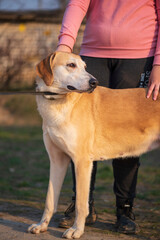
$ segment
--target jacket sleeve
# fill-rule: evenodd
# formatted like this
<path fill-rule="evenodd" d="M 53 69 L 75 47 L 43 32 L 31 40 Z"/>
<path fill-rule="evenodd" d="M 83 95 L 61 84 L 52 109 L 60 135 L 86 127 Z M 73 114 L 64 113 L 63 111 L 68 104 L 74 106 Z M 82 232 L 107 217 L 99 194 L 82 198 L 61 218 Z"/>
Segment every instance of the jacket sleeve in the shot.
<path fill-rule="evenodd" d="M 76 40 L 77 34 L 83 19 L 87 12 L 90 2 L 90 0 L 70 0 L 65 11 L 63 19 L 59 37 L 58 36 L 59 41 L 58 45 L 62 45 L 60 44 L 66 45 L 72 49 Z"/>
<path fill-rule="evenodd" d="M 154 59 L 153 65 L 160 65 L 160 0 L 156 0 L 156 9 L 158 21 L 158 36 L 156 50 L 155 54 Z"/>

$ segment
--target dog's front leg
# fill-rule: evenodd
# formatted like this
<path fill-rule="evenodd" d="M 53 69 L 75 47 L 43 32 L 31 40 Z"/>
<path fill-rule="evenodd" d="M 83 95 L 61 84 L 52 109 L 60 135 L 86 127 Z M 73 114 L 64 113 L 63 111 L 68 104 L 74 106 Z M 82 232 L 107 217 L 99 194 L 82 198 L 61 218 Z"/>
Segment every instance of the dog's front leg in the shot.
<path fill-rule="evenodd" d="M 89 212 L 89 208 L 88 204 L 89 194 L 90 181 L 92 166 L 92 162 L 90 161 L 84 161 L 84 159 L 82 159 L 78 161 L 74 161 L 75 166 L 76 180 L 76 216 L 75 221 L 73 226 L 64 232 L 63 237 L 66 238 L 70 239 L 71 238 L 80 238 L 83 233 L 84 233 L 85 221 L 86 218 Z"/>
<path fill-rule="evenodd" d="M 44 141 L 50 160 L 50 174 L 49 183 L 46 201 L 45 205 L 45 209 L 41 220 L 38 224 L 32 224 L 28 229 L 29 232 L 34 233 L 38 233 L 46 231 L 51 218 L 54 212 L 56 212 L 59 196 L 61 188 L 66 172 L 70 159 L 69 157 L 55 146 L 51 140 L 48 134 L 44 134 Z"/>

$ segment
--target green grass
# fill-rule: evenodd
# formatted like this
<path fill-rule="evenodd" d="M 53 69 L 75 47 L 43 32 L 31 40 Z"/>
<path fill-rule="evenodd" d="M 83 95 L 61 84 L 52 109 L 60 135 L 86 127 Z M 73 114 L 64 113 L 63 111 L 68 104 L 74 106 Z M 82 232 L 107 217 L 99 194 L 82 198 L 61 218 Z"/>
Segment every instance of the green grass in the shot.
<path fill-rule="evenodd" d="M 18 198 L 33 199 L 37 200 L 37 197 L 40 193 L 40 196 L 44 197 L 44 193 L 47 189 L 49 172 L 49 160 L 43 143 L 41 127 L 0 127 L 0 166 L 1 170 L 0 181 L 0 191 L 3 196 L 10 195 L 14 198 Z M 142 156 L 142 162 L 140 170 L 138 181 L 139 189 L 142 185 L 143 190 L 138 190 L 137 199 L 150 199 L 159 202 L 160 196 L 159 183 L 160 185 L 160 169 L 155 165 L 151 165 L 150 161 L 146 166 L 147 155 Z M 112 194 L 113 176 L 113 172 L 112 168 L 111 163 L 105 162 L 98 162 L 98 169 L 96 179 L 96 194 Z M 70 169 L 69 170 L 65 180 L 64 187 L 64 192 L 68 193 L 69 191 L 72 195 L 72 179 Z"/>
<path fill-rule="evenodd" d="M 104 162 L 103 163 L 99 163 L 98 166 L 98 170 L 96 178 L 100 180 L 106 180 L 110 182 L 113 181 L 113 172 L 112 167 L 107 164 Z"/>
<path fill-rule="evenodd" d="M 43 143 L 41 127 L 0 127 L 0 166 L 1 170 L 0 183 L 0 191 L 3 196 L 10 196 L 16 199 L 33 199 L 38 200 L 39 197 L 44 198 L 44 192 L 46 192 L 48 184 L 49 170 L 49 160 Z M 106 183 L 110 184 L 113 180 L 112 168 L 104 163 L 99 163 L 98 167 L 97 180 L 97 192 L 106 192 Z M 72 180 L 71 173 L 69 168 L 65 181 L 63 189 L 64 192 L 72 194 Z"/>
<path fill-rule="evenodd" d="M 47 187 L 48 182 L 48 178 L 49 164 L 48 157 L 45 150 L 42 139 L 42 133 L 41 128 L 37 127 L 32 127 L 28 128 L 22 127 L 4 127 L 0 129 L 0 166 L 1 170 L 0 183 L 0 191 L 2 194 L 2 196 L 11 196 L 14 198 L 23 198 L 27 199 L 32 198 L 36 199 L 36 197 L 40 194 L 41 197 L 41 190 L 40 192 L 36 185 L 39 181 L 40 185 L 43 183 L 43 187 Z M 43 167 L 37 167 L 37 161 L 43 165 Z M 42 183 L 42 175 L 45 181 Z M 43 162 L 46 164 L 43 164 L 41 162 Z"/>
<path fill-rule="evenodd" d="M 1 171 L 0 178 L 0 203 L 4 203 L 9 202 L 16 205 L 17 204 L 26 206 L 35 207 L 42 210 L 44 206 L 48 184 L 49 172 L 49 160 L 43 143 L 41 127 L 0 127 L 0 167 Z M 159 155 L 160 151 L 155 151 L 155 152 L 142 156 L 141 161 L 141 165 L 139 172 L 136 203 L 138 206 L 137 210 L 139 222 L 144 229 L 139 234 L 144 237 L 148 237 L 148 233 L 146 229 L 150 229 L 150 236 L 156 236 L 159 228 L 158 225 L 159 221 L 160 201 L 160 170 Z M 99 215 L 103 214 L 115 215 L 115 199 L 112 188 L 113 188 L 113 173 L 111 161 L 107 162 L 99 162 L 96 179 L 95 199 L 96 209 Z M 70 202 L 72 194 L 72 182 L 71 169 L 69 168 L 64 182 L 59 204 L 66 204 Z M 26 211 L 26 215 L 28 210 L 11 207 L 11 213 L 14 214 Z"/>

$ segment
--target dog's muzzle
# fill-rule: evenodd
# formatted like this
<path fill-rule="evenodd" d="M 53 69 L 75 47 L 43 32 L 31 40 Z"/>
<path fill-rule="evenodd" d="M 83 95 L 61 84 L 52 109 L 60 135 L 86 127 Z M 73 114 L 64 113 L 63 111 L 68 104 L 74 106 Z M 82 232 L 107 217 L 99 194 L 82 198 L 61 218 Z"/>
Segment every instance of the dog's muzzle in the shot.
<path fill-rule="evenodd" d="M 76 91 L 80 93 L 85 92 L 89 92 L 89 93 L 93 92 L 95 88 L 96 88 L 98 84 L 98 80 L 94 78 L 91 78 L 89 81 L 89 88 L 86 90 L 79 90 L 75 88 L 75 87 L 71 85 L 67 85 L 67 88 L 71 91 Z"/>

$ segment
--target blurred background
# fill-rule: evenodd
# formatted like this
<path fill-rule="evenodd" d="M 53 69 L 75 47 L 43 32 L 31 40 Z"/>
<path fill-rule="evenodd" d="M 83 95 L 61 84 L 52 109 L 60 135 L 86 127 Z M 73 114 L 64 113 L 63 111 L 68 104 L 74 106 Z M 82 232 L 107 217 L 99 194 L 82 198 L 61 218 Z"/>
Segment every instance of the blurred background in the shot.
<path fill-rule="evenodd" d="M 35 87 L 35 66 L 38 62 L 56 49 L 60 29 L 63 15 L 67 2 L 67 0 L 27 0 L 29 1 L 21 0 L 0 0 L 0 91 L 27 90 L 33 90 Z M 8 125 L 13 124 L 25 124 L 25 120 L 27 117 L 27 125 L 30 116 L 30 124 L 35 124 L 39 121 L 36 114 L 34 118 L 33 117 L 35 111 L 31 109 L 34 104 L 34 97 L 17 96 L 7 97 L 0 97 L 0 124 Z M 82 40 L 83 26 L 81 26 L 75 47 L 74 52 L 78 53 L 80 44 Z M 21 102 L 21 106 L 18 105 L 19 101 Z M 21 119 L 19 119 L 19 115 L 21 115 Z"/>
<path fill-rule="evenodd" d="M 43 143 L 41 125 L 41 119 L 37 111 L 35 96 L 12 96 L 0 96 L 0 199 L 0 218 L 7 227 L 6 232 L 1 229 L 2 224 L 0 225 L 1 239 L 20 239 L 20 237 L 15 238 L 11 235 L 7 238 L 7 234 L 14 234 L 14 230 L 17 223 L 17 232 L 21 226 L 21 232 L 25 232 L 28 226 L 33 221 L 39 221 L 43 211 L 48 183 L 49 169 L 49 160 Z M 0 92 L 4 91 L 25 90 L 34 90 L 35 86 L 35 66 L 38 62 L 56 49 L 60 29 L 63 15 L 67 0 L 0 0 Z M 159 240 L 160 218 L 160 160 L 159 162 L 160 150 L 141 156 L 141 166 L 139 172 L 137 191 L 137 198 L 135 204 L 135 212 L 137 217 L 137 221 L 141 228 L 141 231 L 136 239 L 155 240 Z M 98 168 L 95 195 L 95 201 L 96 207 L 99 217 L 97 223 L 89 231 L 95 234 L 99 231 L 108 234 L 115 235 L 115 239 L 121 239 L 117 233 L 114 233 L 115 209 L 115 199 L 112 188 L 113 182 L 113 174 L 111 161 L 107 161 L 98 163 Z M 58 211 L 63 213 L 71 200 L 72 194 L 72 185 L 71 170 L 69 169 L 63 187 Z M 79 53 L 80 46 L 83 36 L 84 24 L 82 24 L 78 34 L 77 40 L 74 49 L 74 53 Z M 125 240 L 131 240 L 126 235 Z"/>

